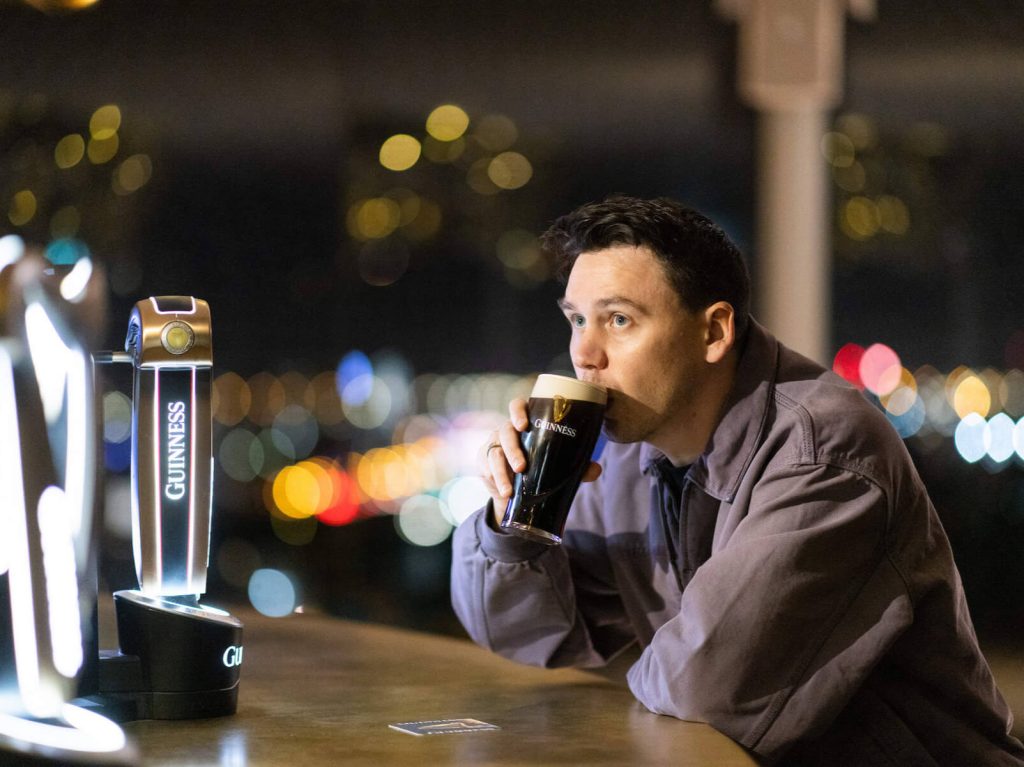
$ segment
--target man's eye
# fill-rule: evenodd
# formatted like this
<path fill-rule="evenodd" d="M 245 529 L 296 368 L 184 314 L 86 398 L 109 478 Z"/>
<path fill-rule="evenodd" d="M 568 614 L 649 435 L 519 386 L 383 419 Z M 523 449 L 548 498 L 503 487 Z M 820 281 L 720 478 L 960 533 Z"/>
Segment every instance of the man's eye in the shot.
<path fill-rule="evenodd" d="M 625 315 L 619 314 L 615 314 L 612 318 L 612 322 L 614 326 L 618 327 L 622 327 L 628 324 L 629 320 Z"/>
<path fill-rule="evenodd" d="M 580 315 L 571 315 L 569 320 L 571 325 L 575 327 L 583 327 L 585 323 L 584 318 Z"/>

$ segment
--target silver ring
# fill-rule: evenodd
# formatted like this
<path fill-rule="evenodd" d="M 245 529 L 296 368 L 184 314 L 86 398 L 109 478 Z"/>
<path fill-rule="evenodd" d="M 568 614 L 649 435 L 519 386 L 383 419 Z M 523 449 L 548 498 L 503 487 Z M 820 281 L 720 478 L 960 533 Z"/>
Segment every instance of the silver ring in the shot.
<path fill-rule="evenodd" d="M 492 449 L 497 448 L 501 448 L 501 444 L 497 442 L 490 444 L 487 448 L 484 455 L 489 455 L 489 453 Z"/>

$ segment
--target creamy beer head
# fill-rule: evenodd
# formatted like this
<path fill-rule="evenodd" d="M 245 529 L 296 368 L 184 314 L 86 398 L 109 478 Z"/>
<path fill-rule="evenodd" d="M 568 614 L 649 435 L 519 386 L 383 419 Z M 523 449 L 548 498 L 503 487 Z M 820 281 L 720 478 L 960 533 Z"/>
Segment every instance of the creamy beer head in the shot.
<path fill-rule="evenodd" d="M 559 397 L 595 403 L 604 406 L 607 401 L 607 390 L 602 386 L 561 375 L 549 374 L 540 374 L 531 392 L 531 398 L 539 398 L 552 399 Z"/>
<path fill-rule="evenodd" d="M 541 374 L 535 384 L 528 405 L 529 427 L 519 436 L 527 461 L 527 468 L 515 476 L 512 494 L 500 525 L 507 531 L 548 544 L 560 543 L 570 506 L 592 456 L 600 432 L 608 393 L 601 386 L 558 375 Z"/>

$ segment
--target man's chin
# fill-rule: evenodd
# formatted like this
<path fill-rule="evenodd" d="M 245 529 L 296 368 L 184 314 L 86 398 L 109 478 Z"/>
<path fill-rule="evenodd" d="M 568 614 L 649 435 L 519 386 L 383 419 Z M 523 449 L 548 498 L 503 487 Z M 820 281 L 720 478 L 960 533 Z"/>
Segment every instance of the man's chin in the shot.
<path fill-rule="evenodd" d="M 642 441 L 642 437 L 638 435 L 627 433 L 620 429 L 614 424 L 606 420 L 602 427 L 602 432 L 608 441 L 615 443 L 626 444 Z"/>

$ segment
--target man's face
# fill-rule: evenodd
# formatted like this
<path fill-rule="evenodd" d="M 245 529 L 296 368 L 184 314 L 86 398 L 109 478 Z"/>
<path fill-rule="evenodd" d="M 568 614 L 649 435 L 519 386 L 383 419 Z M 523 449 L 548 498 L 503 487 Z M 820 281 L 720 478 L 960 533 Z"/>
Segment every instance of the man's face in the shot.
<path fill-rule="evenodd" d="M 705 360 L 705 329 L 702 313 L 689 313 L 682 305 L 658 259 L 647 248 L 623 245 L 580 254 L 573 267 L 560 306 L 571 327 L 570 355 L 578 378 L 608 386 L 609 398 L 604 430 L 611 441 L 622 442 L 648 441 L 656 445 L 677 436 L 693 422 L 708 366 Z"/>

